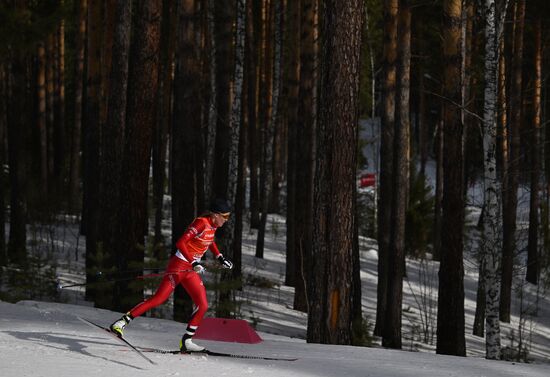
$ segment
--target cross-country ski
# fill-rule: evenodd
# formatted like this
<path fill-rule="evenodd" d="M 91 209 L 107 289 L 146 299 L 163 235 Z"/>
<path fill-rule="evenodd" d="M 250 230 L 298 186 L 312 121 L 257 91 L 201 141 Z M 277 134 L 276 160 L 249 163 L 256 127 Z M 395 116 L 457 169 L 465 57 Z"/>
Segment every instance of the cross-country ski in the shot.
<path fill-rule="evenodd" d="M 206 349 L 202 351 L 183 353 L 179 350 L 166 350 L 153 348 L 149 348 L 139 347 L 139 350 L 143 352 L 148 352 L 162 354 L 168 354 L 181 355 L 183 354 L 198 355 L 202 354 L 211 356 L 224 357 L 244 359 L 267 360 L 274 361 L 295 361 L 299 359 L 297 358 L 273 357 L 265 356 L 250 355 L 240 354 L 236 354 L 220 352 L 213 351 Z"/>
<path fill-rule="evenodd" d="M 109 329 L 98 324 L 88 319 L 77 316 L 78 319 L 90 326 L 110 335 L 111 337 L 116 339 L 143 358 L 155 366 L 156 363 L 143 354 L 140 350 L 125 339 L 121 336 L 120 336 L 113 332 Z"/>

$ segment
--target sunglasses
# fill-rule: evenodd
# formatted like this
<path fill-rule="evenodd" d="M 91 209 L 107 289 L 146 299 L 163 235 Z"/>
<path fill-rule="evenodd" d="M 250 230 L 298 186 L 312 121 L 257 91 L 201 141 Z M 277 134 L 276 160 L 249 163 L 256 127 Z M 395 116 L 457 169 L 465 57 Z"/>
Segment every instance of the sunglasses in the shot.
<path fill-rule="evenodd" d="M 216 213 L 219 215 L 225 220 L 228 220 L 230 216 L 230 213 L 228 212 L 226 213 Z"/>

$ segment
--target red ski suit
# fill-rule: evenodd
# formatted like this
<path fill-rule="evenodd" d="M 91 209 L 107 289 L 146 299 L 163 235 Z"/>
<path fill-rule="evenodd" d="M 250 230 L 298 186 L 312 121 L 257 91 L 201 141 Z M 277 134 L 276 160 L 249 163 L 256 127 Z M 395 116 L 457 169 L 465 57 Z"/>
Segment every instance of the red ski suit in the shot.
<path fill-rule="evenodd" d="M 165 274 L 155 294 L 134 307 L 129 314 L 134 318 L 155 307 L 165 302 L 174 290 L 178 284 L 181 284 L 188 293 L 195 304 L 195 308 L 189 321 L 188 326 L 198 327 L 200 324 L 208 308 L 206 292 L 200 275 L 193 271 L 192 263 L 195 261 L 200 261 L 205 252 L 210 248 L 216 258 L 221 254 L 214 240 L 216 228 L 209 216 L 196 218 L 176 243 L 177 251 L 171 258 L 166 269 Z"/>

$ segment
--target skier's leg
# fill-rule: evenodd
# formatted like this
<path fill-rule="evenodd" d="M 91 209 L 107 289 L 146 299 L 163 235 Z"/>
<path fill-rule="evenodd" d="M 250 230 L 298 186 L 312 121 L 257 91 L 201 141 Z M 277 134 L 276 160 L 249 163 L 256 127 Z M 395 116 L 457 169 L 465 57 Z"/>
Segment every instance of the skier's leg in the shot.
<path fill-rule="evenodd" d="M 141 315 L 145 312 L 165 302 L 173 291 L 178 283 L 179 277 L 177 273 L 165 275 L 157 290 L 154 295 L 140 303 L 124 315 L 118 320 L 113 323 L 110 327 L 111 330 L 121 337 L 123 336 L 123 331 L 126 325 L 133 319 Z"/>
<path fill-rule="evenodd" d="M 154 295 L 146 299 L 142 302 L 137 305 L 128 312 L 132 318 L 132 319 L 141 315 L 147 311 L 151 309 L 160 305 L 166 301 L 175 288 L 178 283 L 178 274 L 168 274 L 163 277 L 163 279 Z"/>
<path fill-rule="evenodd" d="M 208 307 L 206 291 L 201 278 L 197 273 L 189 273 L 183 278 L 181 283 L 188 293 L 195 305 L 195 308 L 190 319 L 185 333 L 182 338 L 180 348 L 182 352 L 198 352 L 204 350 L 204 347 L 199 346 L 192 342 L 192 338 L 194 335 L 203 318 L 207 311 Z"/>

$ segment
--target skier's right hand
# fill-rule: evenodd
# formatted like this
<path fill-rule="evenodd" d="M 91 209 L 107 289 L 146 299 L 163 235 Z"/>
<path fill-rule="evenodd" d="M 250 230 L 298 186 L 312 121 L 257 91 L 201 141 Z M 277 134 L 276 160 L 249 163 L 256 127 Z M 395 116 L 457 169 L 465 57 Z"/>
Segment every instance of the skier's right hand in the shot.
<path fill-rule="evenodd" d="M 193 269 L 196 273 L 200 274 L 204 274 L 204 273 L 206 270 L 202 264 L 199 264 L 201 263 L 196 261 L 192 263 Z"/>

